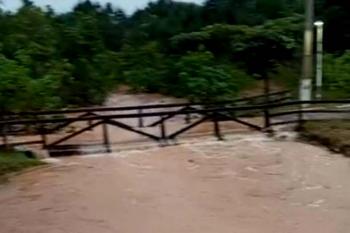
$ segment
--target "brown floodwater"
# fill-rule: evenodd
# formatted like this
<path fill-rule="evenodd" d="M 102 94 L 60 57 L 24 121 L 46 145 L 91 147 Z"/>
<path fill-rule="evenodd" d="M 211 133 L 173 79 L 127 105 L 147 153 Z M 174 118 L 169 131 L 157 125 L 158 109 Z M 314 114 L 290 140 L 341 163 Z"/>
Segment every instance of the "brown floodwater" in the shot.
<path fill-rule="evenodd" d="M 212 138 L 200 139 L 176 146 L 162 148 L 152 147 L 142 150 L 131 150 L 117 153 L 65 158 L 58 160 L 49 166 L 33 170 L 12 178 L 10 183 L 0 187 L 0 233 L 157 233 L 233 233 L 305 233 L 309 232 L 328 233 L 350 233 L 350 187 L 349 183 L 350 171 L 350 160 L 321 148 L 297 142 L 281 142 L 270 139 L 259 133 L 250 133 L 226 136 L 226 141 L 220 142 Z"/>

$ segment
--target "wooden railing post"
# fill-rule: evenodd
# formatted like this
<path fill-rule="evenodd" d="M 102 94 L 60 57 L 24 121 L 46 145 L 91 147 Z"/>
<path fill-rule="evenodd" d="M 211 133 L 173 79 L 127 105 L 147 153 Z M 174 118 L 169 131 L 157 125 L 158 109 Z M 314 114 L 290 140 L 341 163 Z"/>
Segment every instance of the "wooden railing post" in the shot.
<path fill-rule="evenodd" d="M 142 115 L 143 111 L 142 109 L 138 109 L 138 115 L 139 113 L 138 122 L 138 126 L 139 128 L 143 128 L 144 127 L 144 123 Z"/>
<path fill-rule="evenodd" d="M 191 109 L 190 108 L 188 105 L 185 109 L 186 112 L 185 121 L 186 124 L 190 124 L 191 122 L 191 113 L 187 112 Z"/>
<path fill-rule="evenodd" d="M 214 129 L 214 133 L 218 140 L 223 140 L 223 138 L 221 134 L 220 124 L 219 121 L 218 117 L 216 113 L 214 113 L 213 116 Z"/>
<path fill-rule="evenodd" d="M 303 124 L 303 119 L 304 121 L 303 116 L 303 110 L 304 106 L 303 104 L 299 104 L 299 108 L 298 119 L 298 130 L 302 130 Z"/>
<path fill-rule="evenodd" d="M 40 133 L 42 141 L 42 146 L 43 144 L 42 148 L 45 149 L 47 148 L 47 137 L 45 128 L 42 124 L 40 127 Z"/>
<path fill-rule="evenodd" d="M 160 129 L 161 133 L 161 139 L 163 143 L 166 143 L 167 141 L 167 135 L 165 121 L 162 120 L 162 116 L 161 119 Z"/>
<path fill-rule="evenodd" d="M 0 130 L 4 146 L 6 147 L 4 148 L 7 148 L 8 142 L 5 130 L 5 125 L 1 124 L 0 126 Z M 4 121 L 5 117 L 3 115 L 3 111 L 0 111 L 0 121 Z"/>
<path fill-rule="evenodd" d="M 264 110 L 264 127 L 265 129 L 269 129 L 271 125 L 271 123 L 269 109 L 266 107 Z"/>
<path fill-rule="evenodd" d="M 103 135 L 104 143 L 106 150 L 107 153 L 111 153 L 110 140 L 109 141 L 108 127 L 106 123 L 105 122 L 102 124 L 103 130 Z"/>
<path fill-rule="evenodd" d="M 3 140 L 3 143 L 5 147 L 5 149 L 8 149 L 9 145 L 8 138 L 7 139 L 6 125 L 2 125 L 1 128 L 1 132 Z"/>
<path fill-rule="evenodd" d="M 93 123 L 93 121 L 89 119 L 88 122 L 88 126 L 91 126 Z M 88 116 L 88 117 L 93 115 L 89 112 L 88 111 L 86 115 Z M 91 128 L 91 130 L 92 130 L 92 129 Z"/>

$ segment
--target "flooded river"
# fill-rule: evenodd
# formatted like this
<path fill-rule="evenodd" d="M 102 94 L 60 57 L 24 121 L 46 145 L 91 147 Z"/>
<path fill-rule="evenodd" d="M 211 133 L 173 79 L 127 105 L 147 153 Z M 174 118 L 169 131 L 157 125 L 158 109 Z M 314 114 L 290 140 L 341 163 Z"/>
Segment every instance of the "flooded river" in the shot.
<path fill-rule="evenodd" d="M 321 148 L 297 142 L 278 142 L 259 133 L 246 133 L 248 134 L 226 136 L 226 141 L 220 142 L 212 138 L 170 147 L 152 147 L 146 150 L 136 150 L 117 153 L 65 158 L 57 161 L 51 165 L 30 171 L 13 178 L 10 183 L 0 187 L 0 233 L 7 233 L 198 233 L 306 233 L 310 232 L 327 233 L 350 233 L 350 160 Z"/>

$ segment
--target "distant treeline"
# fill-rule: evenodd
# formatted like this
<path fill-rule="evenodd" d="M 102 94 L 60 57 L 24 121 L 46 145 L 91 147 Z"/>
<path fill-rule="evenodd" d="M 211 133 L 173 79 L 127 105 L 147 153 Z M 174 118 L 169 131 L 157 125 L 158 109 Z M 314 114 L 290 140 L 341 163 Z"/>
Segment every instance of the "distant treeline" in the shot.
<path fill-rule="evenodd" d="M 298 67 L 302 42 L 303 18 L 303 0 L 209 0 L 203 5 L 165 0 L 149 3 L 147 7 L 129 16 L 122 10 L 110 4 L 102 5 L 89 1 L 79 2 L 70 13 L 58 14 L 49 7 L 44 10 L 36 6 L 30 0 L 22 0 L 23 6 L 16 12 L 0 11 L 0 111 L 15 111 L 49 109 L 77 105 L 81 106 L 99 104 L 103 102 L 108 94 L 119 85 L 127 85 L 135 91 L 156 92 L 187 98 L 192 100 L 211 101 L 231 98 L 238 94 L 241 89 L 267 76 L 282 78 L 281 82 L 294 83 L 299 74 L 294 67 Z M 333 54 L 327 56 L 326 77 L 329 89 L 339 94 L 337 90 L 345 85 L 350 88 L 349 60 L 350 54 L 345 52 L 350 46 L 350 5 L 347 1 L 317 0 L 317 18 L 325 21 L 325 47 L 327 52 Z"/>

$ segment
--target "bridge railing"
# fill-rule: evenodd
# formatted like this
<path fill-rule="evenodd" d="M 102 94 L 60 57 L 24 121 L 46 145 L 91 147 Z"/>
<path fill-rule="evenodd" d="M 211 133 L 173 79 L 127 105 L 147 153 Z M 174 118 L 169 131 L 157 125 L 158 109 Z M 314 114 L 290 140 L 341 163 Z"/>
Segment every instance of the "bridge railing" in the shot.
<path fill-rule="evenodd" d="M 293 123 L 297 123 L 300 125 L 307 121 L 314 121 L 332 119 L 339 119 L 350 120 L 350 100 L 347 99 L 343 100 L 324 100 L 302 101 L 289 101 L 275 105 L 270 106 L 269 112 L 269 116 L 271 120 L 271 126 L 289 124 Z"/>
<path fill-rule="evenodd" d="M 157 141 L 164 142 L 168 140 L 172 140 L 196 126 L 202 123 L 209 121 L 213 122 L 213 129 L 215 136 L 222 140 L 220 125 L 220 121 L 234 121 L 257 130 L 265 130 L 270 129 L 276 125 L 281 125 L 293 123 L 300 124 L 308 121 L 335 118 L 350 119 L 350 108 L 340 108 L 339 105 L 350 105 L 350 100 L 318 100 L 314 101 L 297 101 L 269 102 L 265 103 L 240 105 L 223 104 L 201 106 L 197 107 L 192 105 L 188 108 L 188 104 L 184 105 L 179 105 L 187 107 L 182 109 L 153 108 L 146 106 L 122 107 L 122 109 L 128 109 L 139 110 L 134 112 L 113 112 L 106 114 L 99 114 L 95 112 L 90 112 L 91 108 L 82 115 L 75 116 L 70 115 L 57 118 L 13 119 L 0 121 L 0 128 L 6 130 L 2 130 L 3 145 L 9 145 L 6 129 L 12 126 L 17 125 L 23 126 L 32 125 L 39 129 L 39 133 L 43 139 L 39 142 L 37 141 L 31 143 L 41 143 L 46 147 L 55 146 L 97 126 L 103 126 L 103 131 L 104 143 L 109 146 L 109 139 L 106 127 L 108 125 L 114 126 L 149 138 Z M 87 122 L 87 126 L 60 139 L 48 144 L 47 137 L 51 132 L 47 126 L 67 125 L 75 122 Z M 159 134 L 151 134 L 141 130 L 139 126 L 130 125 L 119 121 L 125 119 L 137 119 L 158 118 Z M 180 116 L 186 117 L 194 114 L 200 116 L 195 122 L 188 123 L 185 127 L 177 129 L 177 131 L 171 133 L 167 132 L 166 123 L 169 117 Z M 246 119 L 241 117 L 246 115 L 252 111 L 259 112 L 261 117 L 264 121 L 263 125 L 260 125 L 247 122 Z M 48 113 L 61 113 L 67 110 L 61 111 L 51 111 Z M 153 110 L 147 112 L 139 111 L 141 109 L 148 109 Z M 69 112 L 77 113 L 77 110 L 68 110 Z M 84 113 L 80 109 L 78 113 Z M 105 107 L 102 111 L 107 111 Z M 24 142 L 29 144 L 31 142 Z"/>
<path fill-rule="evenodd" d="M 140 116 L 138 119 L 138 127 L 142 128 L 145 126 L 143 113 L 159 111 L 174 111 L 174 113 L 167 116 L 161 120 L 167 120 L 172 118 L 177 115 L 176 111 L 180 112 L 192 109 L 212 108 L 217 106 L 228 107 L 259 104 L 263 103 L 267 100 L 271 103 L 276 103 L 290 100 L 291 96 L 290 91 L 282 91 L 278 92 L 275 92 L 268 95 L 259 95 L 212 103 L 197 102 L 166 104 L 144 105 L 134 106 L 112 107 L 81 108 L 44 111 L 31 111 L 14 113 L 12 112 L 2 113 L 0 116 L 1 121 L 30 120 L 36 121 L 42 119 L 60 119 L 65 118 L 65 122 L 51 123 L 47 123 L 51 126 L 45 126 L 46 130 L 50 130 L 52 132 L 62 129 L 76 122 L 76 118 L 86 119 L 90 116 L 99 115 L 104 115 L 132 113 L 136 113 Z M 32 133 L 36 134 L 40 129 L 36 128 L 36 124 L 14 124 L 8 126 L 6 132 L 7 134 L 16 135 Z M 191 113 L 186 113 L 186 121 L 188 124 L 191 117 Z M 156 126 L 161 122 L 157 121 L 147 126 Z"/>
<path fill-rule="evenodd" d="M 271 103 L 255 105 L 220 107 L 211 107 L 199 109 L 189 109 L 181 111 L 160 111 L 136 113 L 116 114 L 101 115 L 93 114 L 89 116 L 81 117 L 82 116 L 74 117 L 53 118 L 47 119 L 15 119 L 0 121 L 0 126 L 36 124 L 65 123 L 74 121 L 75 122 L 115 119 L 137 118 L 142 117 L 146 118 L 149 117 L 163 117 L 172 114 L 176 115 L 195 114 L 212 114 L 217 113 L 238 112 L 242 113 L 253 110 L 267 111 L 277 110 L 280 108 L 288 106 L 298 108 L 297 110 L 293 109 L 269 113 L 266 117 L 270 118 L 289 115 L 313 113 L 329 113 L 333 114 L 346 113 L 350 113 L 350 109 L 325 109 L 321 108 L 313 109 L 309 109 L 309 107 L 300 107 L 306 105 L 311 106 L 317 104 L 350 104 L 350 100 L 317 100 L 313 101 L 291 101 L 279 103 Z"/>
<path fill-rule="evenodd" d="M 207 102 L 195 102 L 179 103 L 165 104 L 143 105 L 134 106 L 114 107 L 106 107 L 84 108 L 66 109 L 58 110 L 40 111 L 14 112 L 3 112 L 1 115 L 8 118 L 12 117 L 14 118 L 36 116 L 64 115 L 69 114 L 75 114 L 93 112 L 97 113 L 108 112 L 119 112 L 137 110 L 149 110 L 171 108 L 175 108 L 191 106 L 213 106 L 222 105 L 245 104 L 253 104 L 262 103 L 266 102 L 266 97 L 272 102 L 279 102 L 287 100 L 291 98 L 291 91 L 281 91 L 277 92 L 271 93 L 267 95 L 259 95 L 248 97 L 240 98 L 229 100 L 209 103 Z"/>

